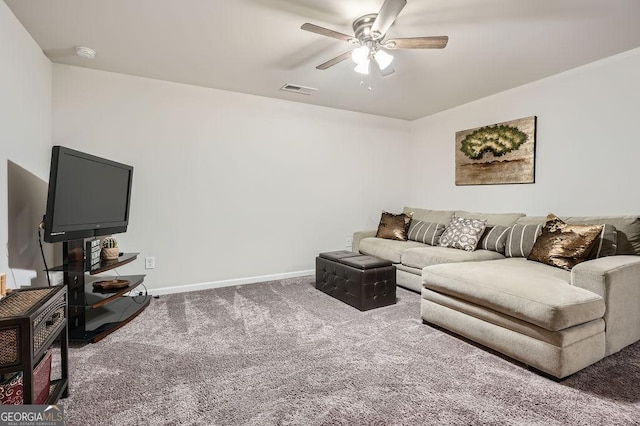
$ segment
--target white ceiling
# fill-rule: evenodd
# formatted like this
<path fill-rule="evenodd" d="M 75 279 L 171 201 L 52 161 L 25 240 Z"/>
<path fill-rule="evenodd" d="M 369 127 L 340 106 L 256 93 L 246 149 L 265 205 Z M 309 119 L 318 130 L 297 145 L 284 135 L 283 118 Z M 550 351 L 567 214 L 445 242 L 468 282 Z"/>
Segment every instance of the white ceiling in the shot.
<path fill-rule="evenodd" d="M 443 50 L 393 50 L 395 74 L 384 78 L 373 74 L 370 83 L 373 88 L 369 93 L 350 59 L 324 71 L 315 70 L 315 66 L 351 49 L 348 43 L 300 30 L 302 23 L 309 22 L 352 35 L 351 23 L 356 17 L 378 11 L 384 0 L 20 0 L 4 0 L 50 59 L 54 62 L 301 102 L 410 120 L 440 111 L 640 46 L 640 0 L 410 0 L 387 34 L 387 38 L 438 35 L 449 35 L 449 45 Z M 309 97 L 278 91 L 286 83 L 314 87 L 320 90 Z M 74 56 L 74 46 L 89 46 L 98 52 L 93 61 Z"/>

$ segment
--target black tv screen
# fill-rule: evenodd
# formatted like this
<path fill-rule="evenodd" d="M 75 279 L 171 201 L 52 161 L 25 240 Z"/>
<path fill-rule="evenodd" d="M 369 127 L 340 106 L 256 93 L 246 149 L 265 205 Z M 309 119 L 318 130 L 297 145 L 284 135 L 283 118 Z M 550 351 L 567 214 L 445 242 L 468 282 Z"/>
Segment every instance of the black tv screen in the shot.
<path fill-rule="evenodd" d="M 52 153 L 45 224 L 45 241 L 50 242 L 66 241 L 124 232 L 128 226 L 133 167 L 60 146 L 53 146 Z"/>

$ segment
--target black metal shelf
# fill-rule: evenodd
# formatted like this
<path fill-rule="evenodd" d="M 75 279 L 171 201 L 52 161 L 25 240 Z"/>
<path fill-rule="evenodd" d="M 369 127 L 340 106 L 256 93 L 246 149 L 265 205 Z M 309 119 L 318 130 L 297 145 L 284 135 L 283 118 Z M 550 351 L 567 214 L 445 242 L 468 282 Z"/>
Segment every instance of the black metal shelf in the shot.
<path fill-rule="evenodd" d="M 77 273 L 82 272 L 87 272 L 91 275 L 98 274 L 127 264 L 135 260 L 139 253 L 123 253 L 118 259 L 112 260 L 103 260 L 97 264 L 89 267 L 82 261 L 71 262 L 51 268 L 50 271 L 73 272 Z"/>
<path fill-rule="evenodd" d="M 145 275 L 140 275 L 109 277 L 90 277 L 120 267 L 136 260 L 139 253 L 124 253 L 114 260 L 103 260 L 98 264 L 91 266 L 85 265 L 85 252 L 86 246 L 84 240 L 71 240 L 63 243 L 63 265 L 57 266 L 51 270 L 64 272 L 64 283 L 68 286 L 69 300 L 69 339 L 74 341 L 89 342 L 96 342 L 126 324 L 149 305 L 150 297 L 125 295 L 143 282 Z M 100 280 L 107 280 L 116 278 L 129 280 L 130 284 L 125 288 L 109 291 L 93 290 L 93 282 Z"/>
<path fill-rule="evenodd" d="M 73 311 L 77 311 L 79 315 L 83 315 L 84 319 L 83 327 L 76 327 L 71 329 L 69 336 L 70 340 L 95 343 L 126 324 L 142 312 L 149 304 L 152 296 L 122 296 L 117 300 L 93 309 L 89 309 L 85 307 L 78 307 L 70 306 L 71 317 L 73 318 Z"/>
<path fill-rule="evenodd" d="M 85 283 L 83 287 L 76 288 L 69 291 L 69 305 L 96 308 L 116 300 L 120 297 L 131 291 L 143 282 L 145 275 L 132 275 L 128 276 L 97 277 Z M 99 281 L 113 279 L 129 280 L 130 284 L 126 287 L 120 289 L 106 290 L 93 289 L 93 283 Z"/>

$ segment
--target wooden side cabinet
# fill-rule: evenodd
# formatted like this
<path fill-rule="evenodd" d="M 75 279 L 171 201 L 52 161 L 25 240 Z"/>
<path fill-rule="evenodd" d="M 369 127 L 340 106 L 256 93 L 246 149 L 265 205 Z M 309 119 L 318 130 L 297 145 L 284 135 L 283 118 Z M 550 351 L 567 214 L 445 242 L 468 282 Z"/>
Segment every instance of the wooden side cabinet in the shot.
<path fill-rule="evenodd" d="M 49 396 L 45 402 L 46 405 L 56 404 L 59 398 L 65 398 L 68 394 L 68 377 L 67 290 L 65 285 L 51 287 L 19 290 L 0 300 L 0 374 L 22 371 L 23 397 L 24 404 L 33 404 L 36 400 L 34 385 L 34 368 L 45 355 L 56 339 L 60 339 L 60 355 L 61 377 L 51 381 L 49 388 Z"/>

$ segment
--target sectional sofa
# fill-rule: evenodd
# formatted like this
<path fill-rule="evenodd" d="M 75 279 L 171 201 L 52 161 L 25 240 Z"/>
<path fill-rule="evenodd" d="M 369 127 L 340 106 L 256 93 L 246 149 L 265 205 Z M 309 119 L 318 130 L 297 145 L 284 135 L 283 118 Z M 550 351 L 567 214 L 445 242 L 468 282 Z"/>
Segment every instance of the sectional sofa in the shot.
<path fill-rule="evenodd" d="M 562 218 L 568 223 L 583 224 L 607 224 L 591 258 L 567 270 L 526 259 L 544 225 L 545 217 L 528 217 L 521 213 L 505 214 L 485 214 L 462 211 L 440 211 L 406 207 L 403 212 L 412 214 L 414 223 L 446 225 L 452 216 L 486 220 L 487 228 L 475 251 L 439 247 L 433 233 L 423 232 L 421 238 L 405 241 L 375 238 L 376 230 L 355 232 L 353 239 L 353 250 L 392 261 L 396 267 L 398 285 L 421 293 L 421 315 L 424 322 L 435 324 L 500 352 L 558 378 L 566 377 L 639 340 L 640 334 L 640 217 L 632 216 Z M 409 238 L 422 232 L 414 226 L 409 231 Z"/>

